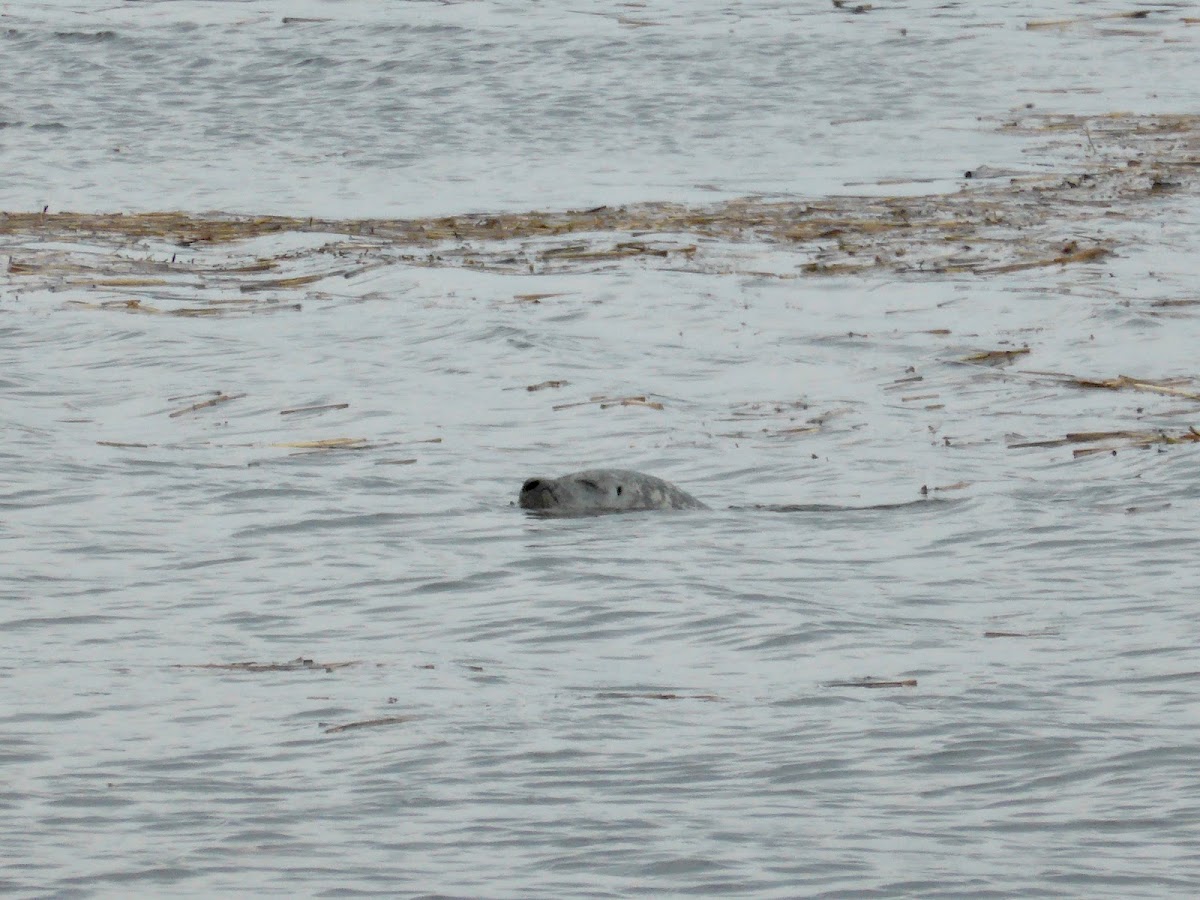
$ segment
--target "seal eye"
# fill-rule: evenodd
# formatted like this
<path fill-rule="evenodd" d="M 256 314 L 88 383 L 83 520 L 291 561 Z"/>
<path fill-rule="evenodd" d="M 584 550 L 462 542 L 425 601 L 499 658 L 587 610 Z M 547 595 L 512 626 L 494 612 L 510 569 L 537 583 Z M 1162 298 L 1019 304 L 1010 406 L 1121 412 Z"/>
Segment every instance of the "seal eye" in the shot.
<path fill-rule="evenodd" d="M 525 482 L 522 488 L 523 493 L 535 490 L 540 486 L 540 480 L 535 478 L 536 479 L 531 479 Z"/>
<path fill-rule="evenodd" d="M 623 486 L 619 485 L 618 485 L 616 489 L 616 492 L 619 497 L 623 492 Z"/>

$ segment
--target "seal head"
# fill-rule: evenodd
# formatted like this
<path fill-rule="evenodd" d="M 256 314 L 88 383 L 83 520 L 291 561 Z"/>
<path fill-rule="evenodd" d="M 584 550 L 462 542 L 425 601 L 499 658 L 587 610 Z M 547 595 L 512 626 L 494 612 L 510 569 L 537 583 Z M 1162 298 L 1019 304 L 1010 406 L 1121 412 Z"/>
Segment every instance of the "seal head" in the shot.
<path fill-rule="evenodd" d="M 610 469 L 595 469 L 570 474 L 555 478 L 532 477 L 522 485 L 518 503 L 522 508 L 547 515 L 566 516 L 580 516 L 629 511 L 707 509 L 700 501 L 663 479 L 630 470 Z"/>

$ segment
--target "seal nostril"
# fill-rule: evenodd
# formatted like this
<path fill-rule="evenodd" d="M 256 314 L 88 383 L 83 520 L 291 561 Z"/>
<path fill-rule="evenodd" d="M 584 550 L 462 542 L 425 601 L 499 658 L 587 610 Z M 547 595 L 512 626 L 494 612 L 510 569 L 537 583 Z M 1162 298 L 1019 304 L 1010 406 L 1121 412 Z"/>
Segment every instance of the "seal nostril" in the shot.
<path fill-rule="evenodd" d="M 528 492 L 537 489 L 541 483 L 539 479 L 530 479 L 523 484 L 522 492 Z"/>

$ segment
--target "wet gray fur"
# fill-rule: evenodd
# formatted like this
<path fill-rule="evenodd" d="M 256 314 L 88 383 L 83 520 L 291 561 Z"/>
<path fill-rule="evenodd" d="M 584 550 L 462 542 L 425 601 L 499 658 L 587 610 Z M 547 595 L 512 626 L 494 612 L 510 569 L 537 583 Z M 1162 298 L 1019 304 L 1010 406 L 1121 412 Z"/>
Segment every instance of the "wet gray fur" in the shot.
<path fill-rule="evenodd" d="M 669 482 L 653 476 L 629 470 L 611 469 L 597 469 L 573 473 L 555 478 L 530 478 L 524 484 L 519 495 L 519 505 L 523 508 L 548 515 L 577 516 L 644 510 L 703 510 L 709 507 Z"/>

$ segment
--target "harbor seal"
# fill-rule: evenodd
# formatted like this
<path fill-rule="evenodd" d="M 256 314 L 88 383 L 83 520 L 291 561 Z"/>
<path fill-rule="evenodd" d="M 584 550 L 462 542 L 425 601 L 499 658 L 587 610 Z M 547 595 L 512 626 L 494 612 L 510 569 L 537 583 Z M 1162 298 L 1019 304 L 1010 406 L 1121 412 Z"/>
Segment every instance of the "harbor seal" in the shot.
<path fill-rule="evenodd" d="M 547 515 L 566 516 L 581 516 L 620 512 L 648 510 L 703 510 L 709 507 L 669 482 L 653 476 L 629 470 L 611 469 L 596 469 L 573 473 L 555 478 L 531 478 L 523 483 L 518 502 L 522 508 Z"/>

